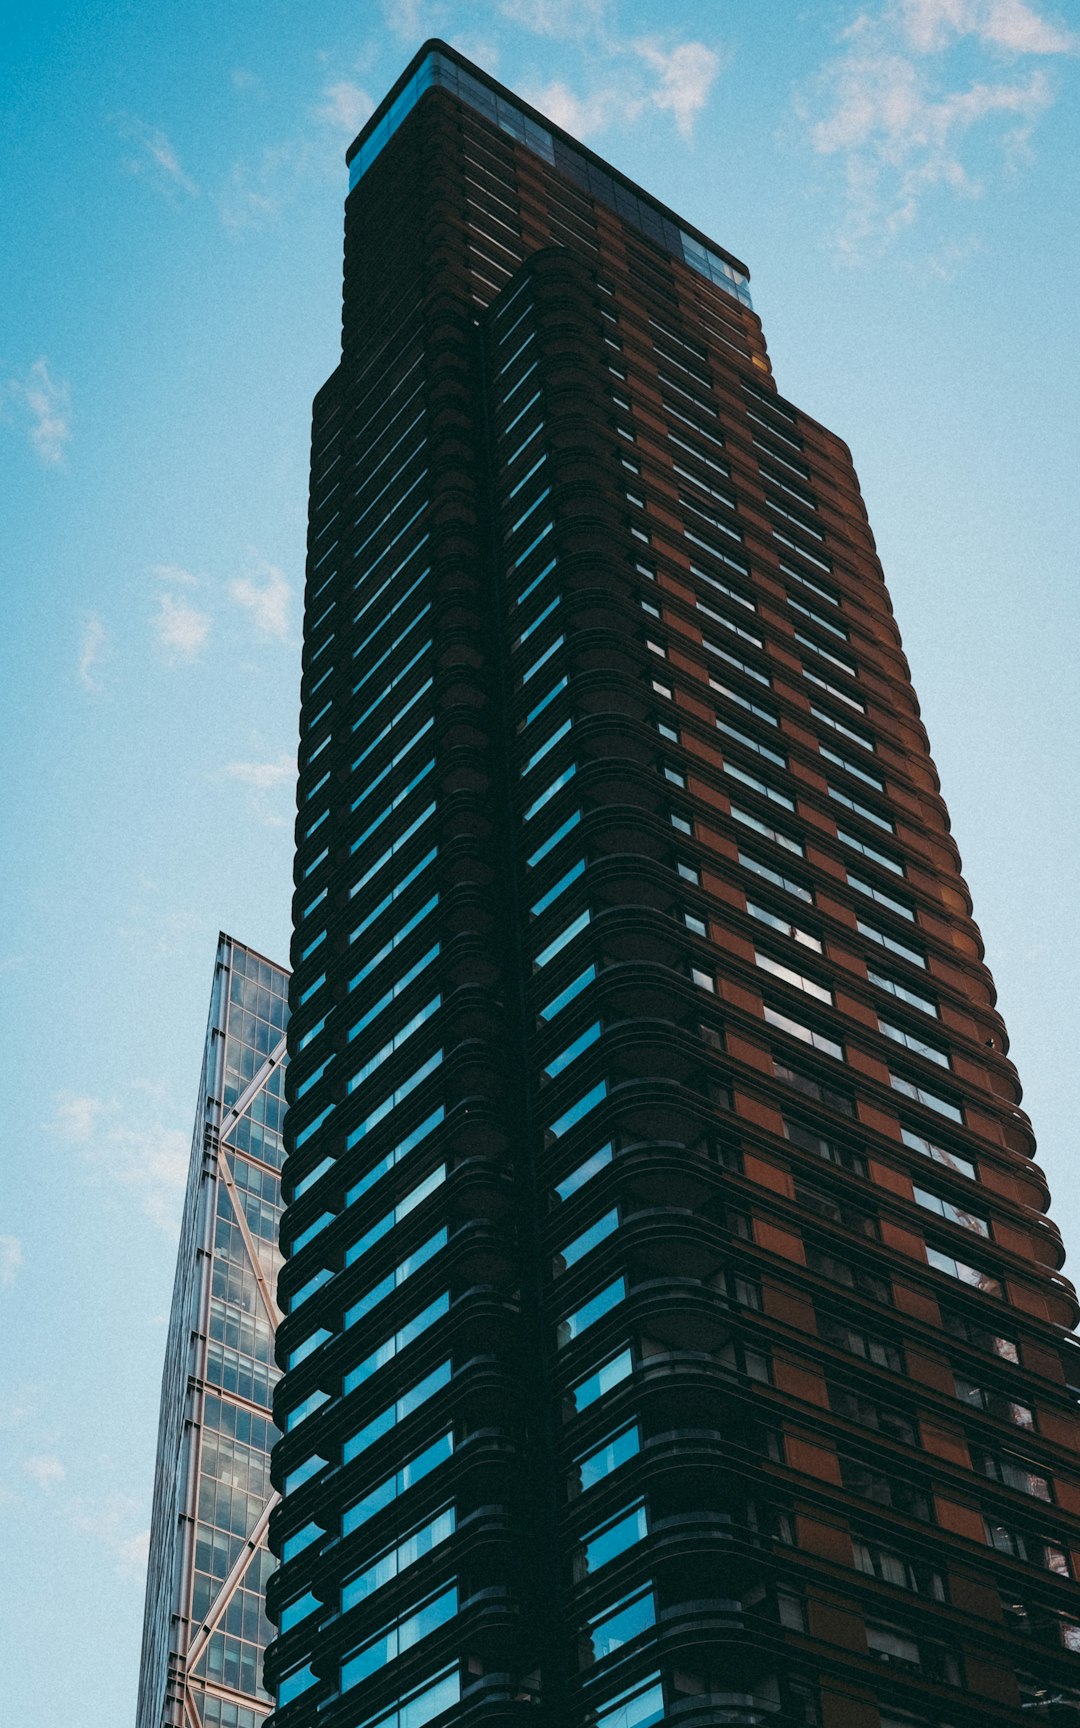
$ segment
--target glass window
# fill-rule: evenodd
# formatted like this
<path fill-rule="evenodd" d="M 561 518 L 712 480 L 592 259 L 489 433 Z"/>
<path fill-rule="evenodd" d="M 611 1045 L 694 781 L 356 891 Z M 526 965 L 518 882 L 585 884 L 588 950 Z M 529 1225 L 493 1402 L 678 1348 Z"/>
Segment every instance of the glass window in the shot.
<path fill-rule="evenodd" d="M 916 1185 L 913 1189 L 914 1198 L 917 1204 L 952 1223 L 969 1230 L 985 1238 L 990 1237 L 990 1227 L 987 1220 L 946 1198 Z"/>
<path fill-rule="evenodd" d="M 884 1036 L 941 1067 L 949 1068 L 951 1064 L 948 1053 L 928 1043 L 921 1034 L 884 1020 L 878 1015 L 878 1028 Z"/>
<path fill-rule="evenodd" d="M 901 1134 L 904 1145 L 950 1170 L 971 1180 L 976 1179 L 976 1168 L 971 1160 L 936 1144 L 921 1134 L 902 1125 Z"/>
<path fill-rule="evenodd" d="M 825 1034 L 794 1020 L 766 1004 L 763 1009 L 765 1022 L 772 1027 L 782 1031 L 819 1051 L 842 1061 L 844 1057 L 843 1046 L 838 1042 Z"/>
<path fill-rule="evenodd" d="M 653 1627 L 656 1622 L 655 1606 L 651 1586 L 608 1608 L 588 1623 L 582 1649 L 582 1665 L 602 1660 Z"/>
<path fill-rule="evenodd" d="M 630 1349 L 626 1348 L 605 1362 L 569 1389 L 569 1397 L 573 1404 L 575 1414 L 587 1408 L 633 1373 L 633 1361 Z"/>
<path fill-rule="evenodd" d="M 560 1348 L 575 1340 L 624 1300 L 626 1296 L 625 1279 L 619 1277 L 557 1324 L 557 1343 Z"/>
<path fill-rule="evenodd" d="M 579 1581 L 591 1576 L 632 1547 L 644 1540 L 648 1529 L 647 1513 L 644 1502 L 638 1502 L 583 1539 L 575 1559 L 575 1576 Z"/>
<path fill-rule="evenodd" d="M 568 1480 L 568 1493 L 571 1498 L 597 1484 L 640 1451 L 640 1437 L 637 1425 L 633 1423 L 608 1438 L 575 1461 Z"/>
<path fill-rule="evenodd" d="M 553 1192 L 557 1200 L 564 1201 L 568 1199 L 594 1176 L 611 1163 L 613 1155 L 613 1144 L 609 1141 L 577 1166 L 571 1173 L 555 1186 Z"/>
<path fill-rule="evenodd" d="M 540 1020 L 548 1021 L 552 1019 L 584 990 L 597 977 L 597 967 L 591 964 L 546 1005 L 539 1010 Z"/>
<path fill-rule="evenodd" d="M 926 1243 L 927 1262 L 934 1268 L 963 1283 L 998 1298 L 1003 1298 L 1004 1292 L 1000 1280 L 990 1273 L 959 1260 L 949 1252 L 943 1251 Z"/>
<path fill-rule="evenodd" d="M 399 1656 L 453 1618 L 458 1612 L 457 1589 L 452 1587 L 396 1620 L 341 1663 L 340 1687 L 343 1692 L 358 1684 Z"/>
<path fill-rule="evenodd" d="M 617 1208 L 612 1208 L 594 1222 L 555 1256 L 554 1267 L 556 1273 L 569 1269 L 602 1241 L 618 1229 L 619 1213 Z"/>
<path fill-rule="evenodd" d="M 963 1111 L 961 1107 L 931 1092 L 926 1088 L 904 1077 L 890 1072 L 890 1081 L 894 1090 L 920 1103 L 961 1126 L 964 1121 Z"/>
<path fill-rule="evenodd" d="M 823 985 L 759 951 L 755 951 L 755 963 L 761 969 L 814 998 L 831 1006 L 833 1002 L 832 992 Z"/>

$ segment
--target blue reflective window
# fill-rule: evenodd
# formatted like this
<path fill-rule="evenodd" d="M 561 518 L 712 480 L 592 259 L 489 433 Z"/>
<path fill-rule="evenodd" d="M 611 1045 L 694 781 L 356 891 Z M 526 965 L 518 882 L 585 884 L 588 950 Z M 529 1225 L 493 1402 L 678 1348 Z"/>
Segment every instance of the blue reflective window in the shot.
<path fill-rule="evenodd" d="M 625 1279 L 619 1277 L 557 1324 L 557 1343 L 560 1348 L 575 1340 L 625 1299 L 626 1295 Z"/>
<path fill-rule="evenodd" d="M 587 908 L 538 953 L 534 961 L 534 969 L 538 969 L 547 964 L 590 923 L 591 913 Z"/>
<path fill-rule="evenodd" d="M 644 1502 L 639 1502 L 583 1540 L 576 1569 L 579 1578 L 587 1578 L 646 1537 L 648 1530 L 647 1514 Z"/>
<path fill-rule="evenodd" d="M 530 908 L 530 915 L 536 917 L 546 911 L 565 890 L 584 873 L 587 862 L 583 859 L 578 861 L 545 893 Z"/>
<path fill-rule="evenodd" d="M 756 875 L 778 887 L 792 894 L 805 903 L 812 904 L 813 895 L 810 889 L 740 850 L 738 854 L 739 863 Z"/>
<path fill-rule="evenodd" d="M 592 1661 L 599 1661 L 614 1653 L 633 1639 L 655 1626 L 657 1617 L 651 1585 L 644 1591 L 624 1599 L 589 1622 L 587 1633 Z"/>
<path fill-rule="evenodd" d="M 351 1205 L 373 1187 L 379 1180 L 412 1152 L 445 1119 L 445 1108 L 440 1105 L 374 1165 L 345 1194 L 345 1206 Z"/>
<path fill-rule="evenodd" d="M 283 1633 L 322 1607 L 321 1603 L 312 1592 L 308 1591 L 291 1600 L 282 1607 L 278 1624 L 279 1632 Z"/>
<path fill-rule="evenodd" d="M 630 1349 L 626 1348 L 605 1362 L 569 1389 L 569 1396 L 573 1404 L 575 1413 L 579 1413 L 590 1406 L 620 1383 L 631 1376 L 634 1367 Z"/>
<path fill-rule="evenodd" d="M 341 1612 L 367 1600 L 386 1584 L 450 1538 L 455 1529 L 455 1512 L 452 1504 L 415 1530 L 403 1540 L 387 1550 L 361 1572 L 346 1581 L 341 1592 Z"/>
<path fill-rule="evenodd" d="M 441 1004 L 441 995 L 437 995 L 420 1009 L 377 1051 L 352 1075 L 347 1084 L 347 1092 L 349 1095 L 377 1070 L 388 1057 L 394 1053 L 437 1012 Z"/>
<path fill-rule="evenodd" d="M 346 1140 L 346 1149 L 350 1149 L 370 1132 L 418 1086 L 443 1063 L 443 1051 L 439 1049 L 405 1080 L 365 1118 L 351 1131 Z"/>
<path fill-rule="evenodd" d="M 592 964 L 539 1011 L 540 1019 L 547 1021 L 551 1020 L 597 977 L 596 964 Z"/>
<path fill-rule="evenodd" d="M 345 1311 L 343 1322 L 345 1329 L 355 1325 L 369 1313 L 445 1246 L 448 1239 L 448 1232 L 444 1227 L 430 1237 L 383 1279 L 373 1286 L 360 1298 Z"/>
<path fill-rule="evenodd" d="M 521 676 L 521 683 L 526 684 L 565 643 L 565 635 L 559 634 L 540 657 L 529 666 Z"/>
<path fill-rule="evenodd" d="M 341 1663 L 340 1682 L 342 1691 L 347 1690 L 401 1655 L 454 1617 L 458 1610 L 457 1589 L 452 1587 L 396 1620 L 394 1624 L 385 1628 L 359 1650 Z"/>
<path fill-rule="evenodd" d="M 576 1461 L 571 1482 L 571 1492 L 584 1492 L 605 1478 L 640 1451 L 640 1435 L 636 1424 L 631 1424 L 605 1440 Z"/>
<path fill-rule="evenodd" d="M 346 1464 L 359 1455 L 384 1434 L 389 1432 L 450 1382 L 452 1375 L 452 1362 L 447 1360 L 384 1409 L 355 1434 L 344 1441 L 341 1460 Z"/>
<path fill-rule="evenodd" d="M 542 1072 L 542 1079 L 551 1080 L 561 1073 L 581 1054 L 601 1037 L 602 1026 L 600 1021 L 596 1021 L 575 1038 L 568 1046 L 548 1061 Z"/>
<path fill-rule="evenodd" d="M 607 1080 L 601 1080 L 548 1126 L 546 1134 L 549 1138 L 557 1139 L 570 1130 L 607 1096 Z"/>
<path fill-rule="evenodd" d="M 277 1702 L 279 1707 L 286 1705 L 316 1684 L 317 1679 L 309 1663 L 292 1670 L 280 1679 L 277 1690 Z"/>
<path fill-rule="evenodd" d="M 596 1718 L 596 1728 L 652 1728 L 663 1721 L 664 1715 L 663 1687 L 659 1675 L 654 1673 L 642 1686 L 621 1693 L 599 1709 Z"/>
<path fill-rule="evenodd" d="M 553 1191 L 557 1199 L 561 1201 L 567 1200 L 595 1175 L 612 1162 L 613 1154 L 613 1143 L 609 1141 L 588 1157 L 560 1182 L 556 1185 Z"/>
<path fill-rule="evenodd" d="M 581 822 L 581 811 L 574 811 L 527 859 L 527 866 L 534 869 L 555 847 L 568 834 Z"/>
<path fill-rule="evenodd" d="M 396 882 L 393 888 L 386 894 L 349 935 L 350 945 L 366 932 L 388 907 L 392 905 L 437 857 L 437 848 L 433 847 L 421 858 L 415 866 Z M 357 979 L 361 978 L 366 974 L 362 972 Z"/>
<path fill-rule="evenodd" d="M 568 1269 L 618 1228 L 619 1213 L 617 1208 L 612 1208 L 591 1224 L 560 1251 L 555 1256 L 555 1272 Z"/>
<path fill-rule="evenodd" d="M 353 1025 L 347 1034 L 350 1042 L 363 1031 L 389 1006 L 402 995 L 415 980 L 440 955 L 440 945 L 435 943 L 386 989 Z M 408 928 L 412 928 L 419 919 L 419 914 Z M 353 983 L 359 982 L 362 977 L 362 972 Z"/>
<path fill-rule="evenodd" d="M 539 702 L 526 715 L 524 720 L 520 723 L 519 730 L 523 729 L 533 722 L 568 685 L 568 679 L 564 674 Z"/>
<path fill-rule="evenodd" d="M 573 722 L 572 717 L 568 717 L 530 756 L 520 770 L 522 777 L 529 773 L 534 766 L 564 737 L 569 733 L 572 728 Z"/>
<path fill-rule="evenodd" d="M 394 1500 L 428 1475 L 452 1456 L 454 1447 L 452 1431 L 447 1431 L 370 1490 L 359 1500 L 345 1509 L 342 1518 L 342 1535 L 347 1534 L 356 1529 Z"/>

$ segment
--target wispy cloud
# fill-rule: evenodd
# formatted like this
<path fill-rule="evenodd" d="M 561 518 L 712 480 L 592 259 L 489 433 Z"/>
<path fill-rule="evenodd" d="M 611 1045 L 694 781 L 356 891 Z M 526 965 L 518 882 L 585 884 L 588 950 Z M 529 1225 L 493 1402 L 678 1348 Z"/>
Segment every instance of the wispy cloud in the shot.
<path fill-rule="evenodd" d="M 375 103 L 367 91 L 349 79 L 342 78 L 326 84 L 314 111 L 315 119 L 351 140 L 361 128 L 374 111 Z"/>
<path fill-rule="evenodd" d="M 235 237 L 272 226 L 304 189 L 342 175 L 343 149 L 374 111 L 375 104 L 368 92 L 345 73 L 326 82 L 298 128 L 291 135 L 233 162 L 217 197 L 217 206 L 222 225 Z"/>
<path fill-rule="evenodd" d="M 97 669 L 105 648 L 107 638 L 105 628 L 100 618 L 92 614 L 85 621 L 80 642 L 77 671 L 80 682 L 89 693 L 99 693 L 102 687 L 97 674 Z"/>
<path fill-rule="evenodd" d="M 70 1507 L 70 1522 L 75 1529 L 91 1538 L 100 1551 L 110 1556 L 119 1572 L 125 1576 L 136 1578 L 144 1574 L 149 1541 L 149 1530 L 141 1525 L 146 1508 L 133 1496 L 123 1492 L 113 1491 L 75 1500 Z"/>
<path fill-rule="evenodd" d="M 451 15 L 444 0 L 383 0 L 381 10 L 387 27 L 397 40 L 411 48 L 417 48 L 424 39 L 431 36 L 446 36 Z"/>
<path fill-rule="evenodd" d="M 164 588 L 159 594 L 152 622 L 152 629 L 159 646 L 166 658 L 176 661 L 192 662 L 199 657 L 209 637 L 212 624 L 211 614 L 184 595 L 201 587 L 200 579 L 182 567 L 168 564 L 154 566 L 151 574 Z"/>
<path fill-rule="evenodd" d="M 131 149 L 124 161 L 124 166 L 129 173 L 144 179 L 160 194 L 175 200 L 178 194 L 188 197 L 198 197 L 199 188 L 182 167 L 176 148 L 165 132 L 135 115 L 123 113 L 111 116 L 111 123 Z"/>
<path fill-rule="evenodd" d="M 24 420 L 30 442 L 44 464 L 55 467 L 63 464 L 66 446 L 71 439 L 71 420 L 70 388 L 67 383 L 53 376 L 47 358 L 41 357 L 33 363 L 23 375 L 7 379 L 6 392 Z"/>
<path fill-rule="evenodd" d="M 526 91 L 527 98 L 557 124 L 579 136 L 591 136 L 616 124 L 624 128 L 650 113 L 670 113 L 681 135 L 689 142 L 697 116 L 705 106 L 724 61 L 719 50 L 695 39 L 679 39 L 675 34 L 626 37 L 618 32 L 611 0 L 499 0 L 501 15 L 533 33 L 577 44 L 582 51 L 578 59 L 590 72 L 580 89 L 561 79 Z"/>
<path fill-rule="evenodd" d="M 10 1287 L 14 1282 L 23 1263 L 23 1250 L 21 1240 L 13 1234 L 1 1234 L 0 1239 L 0 1288 Z"/>
<path fill-rule="evenodd" d="M 97 1188 L 105 1188 L 135 1200 L 141 1212 L 171 1238 L 175 1233 L 185 1181 L 190 1148 L 188 1135 L 167 1120 L 164 1101 L 153 1085 L 133 1084 L 122 1098 L 66 1092 L 57 1095 L 49 1128 L 59 1141 L 72 1148 L 87 1179 Z"/>
<path fill-rule="evenodd" d="M 272 640 L 285 641 L 289 637 L 292 588 L 284 572 L 270 563 L 260 562 L 245 575 L 234 579 L 229 586 L 229 594 L 233 601 L 246 611 L 257 633 Z"/>
<path fill-rule="evenodd" d="M 708 101 L 712 86 L 721 68 L 721 55 L 702 42 L 687 41 L 666 51 L 656 38 L 636 40 L 634 50 L 657 75 L 657 82 L 648 97 L 653 107 L 673 113 L 679 132 L 687 139 L 691 138 L 695 119 Z"/>
<path fill-rule="evenodd" d="M 65 1478 L 67 1473 L 64 1464 L 52 1454 L 35 1454 L 23 1459 L 23 1470 L 39 1488 L 46 1492 L 58 1486 Z"/>
<path fill-rule="evenodd" d="M 840 37 L 841 49 L 804 94 L 800 106 L 814 152 L 843 163 L 847 206 L 838 238 L 841 250 L 853 256 L 884 246 L 914 224 L 927 194 L 939 186 L 967 199 L 980 196 L 984 185 L 974 165 L 986 138 L 999 145 L 1006 160 L 1015 160 L 1026 148 L 1038 118 L 1054 101 L 1054 87 L 1043 61 L 1077 50 L 1080 39 L 1048 22 L 1020 0 L 887 0 L 858 14 Z"/>
<path fill-rule="evenodd" d="M 251 807 L 259 819 L 271 826 L 286 826 L 292 819 L 291 797 L 287 813 L 282 793 L 294 786 L 297 771 L 295 753 L 291 751 L 284 751 L 275 759 L 264 761 L 236 761 L 228 764 L 218 771 L 217 778 L 234 783 L 246 789 Z"/>

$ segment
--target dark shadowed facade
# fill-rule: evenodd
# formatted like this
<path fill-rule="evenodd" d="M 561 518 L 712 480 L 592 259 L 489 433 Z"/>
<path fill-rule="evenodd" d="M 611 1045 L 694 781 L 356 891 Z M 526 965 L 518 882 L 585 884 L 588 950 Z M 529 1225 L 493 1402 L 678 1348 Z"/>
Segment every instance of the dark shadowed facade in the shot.
<path fill-rule="evenodd" d="M 270 1487 L 271 1399 L 279 1376 L 272 1356 L 278 1316 L 273 1294 L 277 1274 L 288 973 L 228 936 L 220 936 L 182 1223 L 163 1379 L 136 1728 L 261 1728 L 272 1702 L 261 1686 L 262 1653 L 271 1634 L 264 1612 L 265 1583 L 273 1565 L 266 1541 L 269 1514 L 278 1497 Z"/>
<path fill-rule="evenodd" d="M 315 402 L 301 746 L 279 1364 L 271 1616 L 279 1628 L 266 1665 L 282 1728 L 378 1728 L 533 1723 L 558 1728 L 787 1724 L 828 1728 L 960 1728 L 1080 1720 L 1080 1486 L 1070 1330 L 1077 1313 L 976 925 L 847 446 L 778 394 L 741 265 L 447 49 L 429 43 L 354 145 L 346 222 L 342 362 Z"/>

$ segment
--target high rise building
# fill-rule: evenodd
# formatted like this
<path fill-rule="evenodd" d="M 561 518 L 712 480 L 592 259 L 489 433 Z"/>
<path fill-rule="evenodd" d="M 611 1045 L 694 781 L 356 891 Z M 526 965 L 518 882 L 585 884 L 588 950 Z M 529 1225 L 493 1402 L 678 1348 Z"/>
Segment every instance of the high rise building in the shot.
<path fill-rule="evenodd" d="M 136 1728 L 260 1728 L 272 1704 L 261 1683 L 262 1653 L 271 1634 L 263 1609 L 267 1575 L 274 1568 L 266 1543 L 268 1519 L 278 1497 L 270 1487 L 271 1400 L 279 1375 L 273 1361 L 279 1224 L 288 973 L 224 934 L 219 940 L 184 1207 L 163 1378 Z"/>
<path fill-rule="evenodd" d="M 740 263 L 441 43 L 420 52 L 353 145 L 346 215 L 342 362 L 315 400 L 301 742 L 277 1424 L 270 1614 L 279 1631 L 266 1660 L 280 1728 L 388 1728 L 530 1722 L 561 1728 L 780 1723 L 840 1728 L 962 1728 L 1076 1719 L 1080 1708 L 1080 1481 L 1071 1327 L 1078 1313 L 949 823 L 849 453 L 839 438 L 779 395 Z"/>

